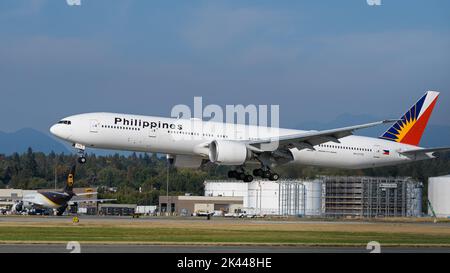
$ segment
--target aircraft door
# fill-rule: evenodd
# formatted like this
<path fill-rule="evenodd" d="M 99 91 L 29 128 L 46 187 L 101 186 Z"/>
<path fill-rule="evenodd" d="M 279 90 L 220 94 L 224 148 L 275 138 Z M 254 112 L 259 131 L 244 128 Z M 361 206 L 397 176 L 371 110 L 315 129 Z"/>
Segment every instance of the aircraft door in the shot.
<path fill-rule="evenodd" d="M 157 134 L 157 130 L 153 128 L 154 129 L 149 129 L 148 137 L 149 136 L 151 138 L 156 138 Z"/>
<path fill-rule="evenodd" d="M 372 149 L 373 157 L 374 158 L 380 158 L 382 154 L 382 150 L 380 145 L 374 145 Z"/>
<path fill-rule="evenodd" d="M 90 119 L 90 132 L 93 133 L 98 133 L 99 126 L 99 122 L 96 120 L 92 119 L 91 121 Z"/>

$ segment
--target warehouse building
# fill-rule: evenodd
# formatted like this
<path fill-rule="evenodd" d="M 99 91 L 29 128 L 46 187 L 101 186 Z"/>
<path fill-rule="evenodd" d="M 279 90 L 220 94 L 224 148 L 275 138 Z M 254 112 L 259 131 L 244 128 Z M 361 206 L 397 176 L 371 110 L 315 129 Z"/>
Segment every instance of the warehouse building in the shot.
<path fill-rule="evenodd" d="M 450 175 L 445 175 L 447 176 L 430 177 L 428 181 L 428 197 L 429 203 L 428 210 L 428 214 L 433 214 L 433 210 L 437 217 L 450 217 Z"/>
<path fill-rule="evenodd" d="M 281 215 L 327 217 L 406 217 L 422 215 L 422 192 L 423 184 L 408 178 L 378 177 L 332 177 L 324 176 L 314 180 L 281 180 L 276 182 L 263 180 L 247 183 L 231 180 L 205 181 L 205 196 L 211 197 L 218 196 L 243 197 L 243 209 L 251 214 L 266 215 Z"/>
<path fill-rule="evenodd" d="M 380 177 L 366 177 L 356 176 L 352 177 L 330 176 L 320 177 L 324 183 L 323 190 L 324 216 L 329 217 L 399 217 L 422 216 L 422 194 L 423 184 L 410 178 Z"/>
<path fill-rule="evenodd" d="M 262 180 L 248 183 L 232 180 L 209 180 L 205 182 L 205 196 L 214 197 L 218 196 L 239 197 L 243 197 L 243 209 L 250 214 L 265 215 L 284 215 L 307 216 L 319 216 L 322 212 L 322 181 L 318 180 L 306 181 L 308 180 L 283 180 L 274 182 Z"/>
<path fill-rule="evenodd" d="M 15 203 L 22 200 L 24 195 L 31 194 L 31 193 L 35 193 L 38 191 L 32 190 L 12 189 L 0 189 L 0 208 L 5 209 L 9 209 Z"/>
<path fill-rule="evenodd" d="M 159 196 L 159 207 L 161 213 L 167 213 L 179 215 L 184 216 L 190 216 L 195 214 L 204 213 L 232 213 L 240 211 L 243 207 L 243 198 L 240 196 L 229 196 L 231 197 L 217 196 L 214 197 L 210 196 L 193 196 L 188 195 L 184 196 L 168 196 L 168 198 L 165 196 Z"/>
<path fill-rule="evenodd" d="M 99 204 L 98 207 L 99 215 L 114 216 L 130 216 L 134 214 L 137 206 L 136 204 L 108 204 L 104 203 L 106 204 Z"/>

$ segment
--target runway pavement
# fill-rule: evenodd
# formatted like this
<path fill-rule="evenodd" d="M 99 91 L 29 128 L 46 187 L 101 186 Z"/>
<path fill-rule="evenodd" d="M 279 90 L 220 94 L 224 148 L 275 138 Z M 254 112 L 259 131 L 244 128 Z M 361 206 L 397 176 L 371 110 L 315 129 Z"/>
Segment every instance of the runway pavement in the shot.
<path fill-rule="evenodd" d="M 370 251 L 364 248 L 350 247 L 314 247 L 292 246 L 213 246 L 185 245 L 181 246 L 177 245 L 160 245 L 108 244 L 88 244 L 79 246 L 81 253 L 369 253 Z M 67 244 L 0 244 L 0 253 L 68 253 L 72 251 L 67 249 Z M 450 253 L 450 248 L 428 248 L 424 247 L 420 248 L 407 247 L 391 248 L 385 248 L 381 247 L 381 253 Z"/>

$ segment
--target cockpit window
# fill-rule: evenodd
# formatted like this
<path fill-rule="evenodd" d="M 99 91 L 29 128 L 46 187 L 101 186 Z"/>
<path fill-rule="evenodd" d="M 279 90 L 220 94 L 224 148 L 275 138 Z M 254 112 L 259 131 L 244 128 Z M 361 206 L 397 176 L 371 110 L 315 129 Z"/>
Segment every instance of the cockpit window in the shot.
<path fill-rule="evenodd" d="M 57 123 L 59 124 L 63 124 L 70 125 L 71 123 L 71 121 L 67 120 L 62 120 Z"/>

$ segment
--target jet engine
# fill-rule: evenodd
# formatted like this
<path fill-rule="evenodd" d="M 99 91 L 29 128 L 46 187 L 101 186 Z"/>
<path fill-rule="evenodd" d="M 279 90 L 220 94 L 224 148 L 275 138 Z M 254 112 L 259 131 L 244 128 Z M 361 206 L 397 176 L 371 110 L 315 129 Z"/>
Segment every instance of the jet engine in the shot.
<path fill-rule="evenodd" d="M 221 165 L 233 165 L 231 166 L 241 165 L 247 160 L 251 158 L 252 154 L 247 148 L 245 144 L 243 143 L 233 141 L 229 141 L 215 140 L 210 145 L 209 158 L 211 162 Z"/>
<path fill-rule="evenodd" d="M 16 212 L 20 212 L 24 209 L 24 205 L 23 202 L 18 202 L 16 203 L 12 206 L 11 211 Z"/>

